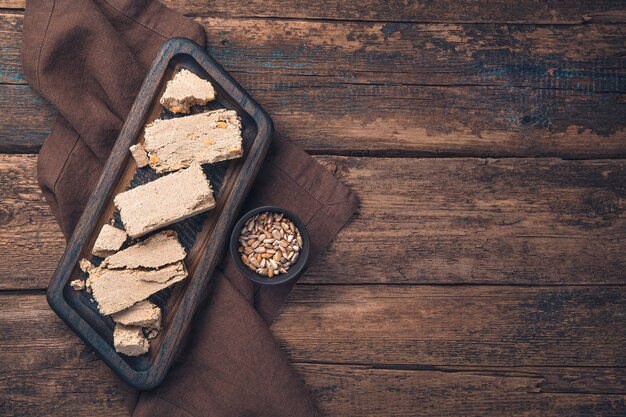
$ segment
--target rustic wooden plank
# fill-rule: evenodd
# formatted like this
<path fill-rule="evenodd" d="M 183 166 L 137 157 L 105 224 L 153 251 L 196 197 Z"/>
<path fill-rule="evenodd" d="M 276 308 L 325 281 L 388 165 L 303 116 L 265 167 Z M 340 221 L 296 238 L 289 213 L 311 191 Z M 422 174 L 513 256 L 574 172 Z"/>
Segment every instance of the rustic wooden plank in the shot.
<path fill-rule="evenodd" d="M 512 373 L 495 374 L 455 372 L 380 370 L 366 367 L 307 364 L 296 364 L 296 370 L 302 375 L 324 415 L 410 415 L 419 409 L 421 415 L 439 416 L 443 413 L 462 415 L 469 412 L 484 416 L 512 413 L 546 416 L 555 415 L 584 415 L 588 409 L 598 409 L 597 416 L 619 416 L 625 413 L 621 395 L 581 394 L 568 396 L 544 392 L 541 373 L 529 376 Z M 37 415 L 98 415 L 104 412 L 109 416 L 126 415 L 120 391 L 112 378 L 101 375 L 107 373 L 99 360 L 72 359 L 68 366 L 33 372 L 25 370 L 7 375 L 8 379 L 0 382 L 4 395 L 4 406 L 0 406 L 6 416 L 30 414 Z M 584 378 L 598 370 L 576 369 L 572 376 L 576 378 Z M 48 403 L 54 403 L 52 410 Z"/>
<path fill-rule="evenodd" d="M 542 384 L 546 381 L 537 374 L 507 373 L 486 374 L 479 371 L 466 373 L 462 372 L 445 373 L 428 371 L 405 371 L 370 369 L 362 367 L 352 367 L 320 365 L 301 365 L 296 367 L 301 373 L 323 412 L 331 415 L 372 416 L 411 416 L 415 415 L 426 416 L 494 416 L 513 415 L 536 416 L 589 416 L 589 410 L 593 410 L 592 414 L 618 416 L 626 411 L 623 401 L 624 395 L 576 395 L 550 394 L 543 391 Z"/>
<path fill-rule="evenodd" d="M 282 85 L 271 83 L 263 87 L 257 79 L 255 87 L 247 88 L 271 114 L 278 131 L 312 153 L 419 156 L 423 155 L 492 156 L 560 156 L 574 158 L 589 158 L 624 157 L 626 153 L 622 96 L 615 94 L 600 94 L 585 98 L 573 92 L 561 91 L 558 100 L 540 101 L 535 90 L 492 87 L 440 87 L 406 86 L 382 87 L 367 85 L 336 87 L 302 87 L 298 84 Z M 0 116 L 0 151 L 8 153 L 37 152 L 48 133 L 56 113 L 25 86 L 0 85 L 0 109 L 6 109 Z M 383 105 L 378 98 L 380 90 L 385 90 L 390 99 Z M 332 111 L 340 107 L 342 112 Z"/>
<path fill-rule="evenodd" d="M 293 361 L 302 362 L 315 361 L 350 364 L 354 363 L 393 366 L 398 364 L 451 367 L 580 367 L 623 367 L 626 362 L 622 349 L 626 340 L 626 300 L 624 287 L 598 287 L 424 286 L 333 286 L 297 285 L 273 327 L 273 332 Z M 21 295 L 0 293 L 2 308 L 0 338 L 3 347 L 0 357 L 7 372 L 44 364 L 51 360 L 44 350 L 69 345 L 70 330 L 56 332 L 64 326 L 49 309 L 43 295 Z M 23 354 L 24 338 L 42 354 L 31 357 Z M 76 348 L 82 345 L 76 338 Z"/>
<path fill-rule="evenodd" d="M 447 24 L 374 23 L 366 22 L 308 22 L 289 20 L 210 18 L 197 18 L 207 32 L 208 50 L 228 71 L 263 74 L 262 83 L 286 81 L 282 76 L 306 76 L 308 81 L 320 79 L 325 84 L 369 83 L 374 84 L 511 86 L 583 91 L 588 94 L 595 92 L 624 92 L 626 88 L 626 71 L 623 58 L 626 29 L 623 25 L 546 26 Z M 4 53 L 0 58 L 0 82 L 25 83 L 20 60 L 23 13 L 0 12 L 0 44 L 4 45 Z"/>
<path fill-rule="evenodd" d="M 118 416 L 127 415 L 122 401 L 122 392 L 116 385 L 112 373 L 96 355 L 82 343 L 48 307 L 43 294 L 23 295 L 0 293 L 0 342 L 3 346 L 0 355 L 0 415 L 6 416 L 43 415 L 58 416 L 97 415 Z"/>
<path fill-rule="evenodd" d="M 390 154 L 454 154 L 472 156 L 496 155 L 511 156 L 623 157 L 626 153 L 624 125 L 626 110 L 622 92 L 626 91 L 626 70 L 623 59 L 625 27 L 620 25 L 548 27 L 477 25 L 433 25 L 283 21 L 248 19 L 203 19 L 208 34 L 209 50 L 272 115 L 278 130 L 308 150 L 320 153 L 376 152 Z M 30 152 L 38 148 L 47 134 L 53 113 L 48 106 L 41 105 L 34 109 L 28 104 L 35 96 L 28 91 L 14 104 L 17 90 L 0 86 L 4 91 L 0 96 L 0 106 L 10 111 L 0 116 L 0 132 L 13 127 L 15 113 L 26 119 L 18 132 L 0 137 L 0 152 Z M 23 83 L 16 45 L 0 64 L 5 82 Z M 7 33 L 20 27 L 20 15 L 10 13 L 0 25 Z M 12 43 L 18 36 L 5 35 Z"/>
<path fill-rule="evenodd" d="M 586 287 L 452 286 L 322 286 L 298 285 L 288 300 L 280 317 L 273 326 L 273 332 L 292 360 L 340 363 L 369 363 L 390 364 L 407 363 L 429 365 L 500 366 L 622 366 L 626 363 L 623 347 L 626 342 L 626 287 Z"/>
<path fill-rule="evenodd" d="M 106 365 L 85 348 L 81 353 L 72 352 L 70 358 L 54 358 L 69 363 L 49 364 L 45 368 L 34 370 L 28 367 L 15 371 L 3 371 L 0 375 L 0 414 L 4 416 L 81 416 L 85 415 L 96 416 L 124 417 L 128 416 L 123 400 L 122 390 L 118 387 Z M 38 352 L 24 352 L 34 358 Z M 65 349 L 62 353 L 67 354 L 69 350 Z"/>
<path fill-rule="evenodd" d="M 624 204 L 626 191 L 626 160 L 568 161 L 552 159 L 422 159 L 350 158 L 325 156 L 317 158 L 353 189 L 361 200 L 360 212 L 339 234 L 327 250 L 302 279 L 309 283 L 457 283 L 528 284 L 624 284 L 626 261 L 622 255 L 626 233 Z M 28 155 L 5 155 L 0 157 L 0 267 L 0 289 L 46 288 L 64 246 L 63 238 L 36 184 L 36 158 Z"/>
<path fill-rule="evenodd" d="M 624 211 L 626 187 L 626 161 L 568 161 L 552 159 L 403 159 L 319 157 L 339 178 L 355 190 L 361 201 L 360 213 L 337 238 L 308 275 L 309 282 L 358 282 L 465 283 L 469 282 L 527 284 L 589 283 L 624 283 L 626 263 L 620 255 L 626 236 L 626 217 Z"/>
<path fill-rule="evenodd" d="M 499 415 L 521 413 L 528 415 L 585 415 L 592 409 L 594 415 L 611 416 L 624 415 L 625 368 L 581 367 L 481 367 L 459 366 L 445 367 L 427 366 L 400 366 L 321 364 L 297 362 L 295 366 L 325 413 L 331 415 L 413 415 L 418 409 L 421 415 Z M 43 294 L 28 295 L 0 293 L 0 370 L 1 414 L 6 415 L 125 415 L 120 391 L 107 368 L 47 307 Z M 445 300 L 433 299 L 424 306 L 421 317 L 407 322 L 408 314 L 402 313 L 407 303 L 399 299 L 394 309 L 379 310 L 399 295 L 388 291 L 392 287 L 381 287 L 375 300 L 358 308 L 350 306 L 351 314 L 340 313 L 340 322 L 355 321 L 354 326 L 362 325 L 366 310 L 398 318 L 397 326 L 378 326 L 376 330 L 366 324 L 372 342 L 361 339 L 362 333 L 358 331 L 352 343 L 358 347 L 351 359 L 359 361 L 370 360 L 373 356 L 359 357 L 361 348 L 383 343 L 391 343 L 399 326 L 405 325 L 404 340 L 419 337 L 418 347 L 430 341 L 441 346 L 442 328 L 448 320 L 423 331 L 411 325 L 415 321 L 435 321 L 435 317 L 427 318 L 431 308 L 446 309 Z M 324 329 L 324 340 L 336 345 L 337 340 L 348 336 L 345 329 L 334 335 L 327 308 L 337 305 L 345 309 L 348 295 L 341 290 L 329 306 L 327 296 L 317 302 L 310 298 L 309 289 L 304 293 L 298 288 L 273 328 L 289 346 L 309 345 L 311 339 L 301 337 L 305 328 L 318 333 Z M 560 320 L 564 323 L 575 314 L 580 320 L 590 306 L 594 311 L 591 320 L 598 319 L 604 310 L 624 308 L 608 295 L 608 305 L 585 303 L 580 315 L 556 305 L 548 319 L 537 321 L 532 329 L 537 335 L 522 346 L 534 343 L 544 345 L 540 328 Z M 291 320 L 296 311 L 305 312 L 300 323 L 302 330 L 293 334 L 285 333 L 284 323 Z M 556 348 L 578 350 L 583 354 L 603 343 L 600 339 L 591 346 L 563 343 Z M 517 313 L 531 314 L 538 306 L 531 297 L 518 305 Z M 505 343 L 510 334 L 498 334 L 503 326 L 495 326 L 489 343 Z M 469 303 L 449 305 L 447 314 L 454 318 L 454 309 L 461 307 L 460 313 L 478 309 Z M 467 291 L 460 288 L 440 288 L 439 296 Z M 599 297 L 595 290 L 569 288 L 580 297 L 587 297 L 590 291 Z M 560 339 L 575 332 L 562 325 Z M 364 287 L 351 289 L 355 296 L 362 298 Z M 549 297 L 556 289 L 541 289 L 542 297 Z M 409 305 L 410 310 L 427 299 L 419 298 Z M 588 336 L 591 329 L 584 327 L 583 333 Z M 458 335 L 468 335 L 474 327 Z M 477 323 L 465 316 L 472 326 Z M 511 301 L 507 295 L 498 295 L 504 299 Z M 506 313 L 504 321 L 514 316 Z M 328 288 L 327 295 L 336 289 Z M 314 323 L 323 325 L 314 329 Z M 484 291 L 478 300 L 483 301 Z"/>
<path fill-rule="evenodd" d="M 298 285 L 272 328 L 274 333 L 294 362 L 315 361 L 350 364 L 354 363 L 392 366 L 396 365 L 486 368 L 496 367 L 623 367 L 626 362 L 622 348 L 626 340 L 626 289 L 622 287 L 557 286 L 553 287 L 479 286 L 419 286 Z M 46 350 L 75 345 L 78 353 L 82 348 L 81 342 L 70 343 L 71 334 L 48 307 L 43 294 L 25 295 L 0 292 L 0 338 L 3 348 L 0 354 L 3 370 L 14 371 L 25 367 L 47 365 L 53 356 L 45 354 Z M 565 391 L 566 379 L 552 383 L 552 391 Z M 41 355 L 24 355 L 22 345 L 26 342 Z M 608 381 L 623 381 L 622 377 L 604 377 Z M 581 391 L 574 384 L 572 391 Z"/>
<path fill-rule="evenodd" d="M 17 9 L 22 10 L 25 8 L 26 0 L 0 0 L 0 8 L 11 9 Z"/>
<path fill-rule="evenodd" d="M 36 180 L 36 156 L 32 155 L 9 156 L 1 155 L 0 160 L 0 275 L 0 289 L 23 288 L 46 288 L 65 246 L 65 242 L 58 226 L 54 221 L 53 215 L 40 190 Z"/>
<path fill-rule="evenodd" d="M 434 372 L 501 377 L 521 377 L 532 378 L 537 383 L 534 392 L 547 393 L 593 394 L 605 394 L 624 395 L 626 388 L 626 369 L 622 367 L 525 367 L 519 366 L 497 367 L 488 367 L 456 366 L 450 367 L 400 364 L 390 365 L 355 365 L 333 364 L 339 369 L 351 369 L 389 372 L 393 375 L 393 371 L 420 372 Z M 325 366 L 331 364 L 318 362 L 314 363 L 299 362 L 295 364 L 298 369 L 314 368 L 318 365 Z M 541 381 L 536 381 L 537 377 Z"/>
<path fill-rule="evenodd" d="M 49 135 L 50 129 L 56 115 L 55 111 L 39 96 L 34 93 L 28 85 L 18 85 L 0 84 L 0 152 L 20 152 L 27 153 L 38 152 L 45 138 Z"/>
<path fill-rule="evenodd" d="M 407 2 L 399 0 L 387 1 L 383 3 L 372 0 L 363 0 L 354 2 L 335 0 L 323 0 L 315 2 L 284 0 L 268 2 L 259 0 L 237 1 L 216 0 L 209 3 L 204 0 L 163 0 L 163 3 L 182 13 L 190 15 L 202 15 L 240 17 L 260 16 L 267 17 L 282 17 L 308 19 L 333 19 L 382 20 L 424 22 L 483 22 L 557 23 L 624 22 L 626 18 L 621 2 L 617 0 L 583 1 L 570 0 L 555 2 L 547 2 L 540 0 L 528 0 L 521 2 L 512 2 L 505 0 L 490 1 L 484 0 L 467 2 L 445 1 L 432 2 L 424 0 Z M 0 0 L 0 8 L 21 9 L 25 8 L 25 0 Z"/>
<path fill-rule="evenodd" d="M 21 35 L 23 28 L 23 14 L 17 13 L 0 12 L 0 82 L 7 83 L 25 83 L 21 63 Z"/>
<path fill-rule="evenodd" d="M 232 71 L 252 71 L 258 74 L 277 74 L 328 77 L 330 82 L 426 85 L 488 85 L 533 87 L 547 89 L 570 89 L 591 92 L 622 91 L 626 89 L 623 40 L 626 29 L 623 25 L 548 26 L 382 23 L 360 22 L 308 22 L 288 20 L 199 18 L 206 29 L 209 52 Z"/>

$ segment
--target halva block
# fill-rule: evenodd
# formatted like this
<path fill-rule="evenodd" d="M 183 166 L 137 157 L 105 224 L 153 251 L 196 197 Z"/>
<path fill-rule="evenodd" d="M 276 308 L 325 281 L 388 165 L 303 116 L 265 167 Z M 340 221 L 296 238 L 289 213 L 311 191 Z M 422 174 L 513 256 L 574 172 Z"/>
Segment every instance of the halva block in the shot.
<path fill-rule="evenodd" d="M 211 186 L 200 165 L 195 164 L 186 169 L 170 174 L 117 195 L 114 199 L 114 204 L 119 210 L 122 222 L 127 232 L 132 238 L 136 238 L 163 227 L 216 207 Z"/>
<path fill-rule="evenodd" d="M 201 164 L 217 162 L 241 157 L 243 153 L 242 145 L 241 122 L 235 111 L 221 109 L 189 116 L 163 120 L 159 119 L 147 125 L 145 129 L 145 147 L 148 152 L 150 165 L 157 173 L 161 173 L 173 171 L 190 166 L 195 163 Z"/>

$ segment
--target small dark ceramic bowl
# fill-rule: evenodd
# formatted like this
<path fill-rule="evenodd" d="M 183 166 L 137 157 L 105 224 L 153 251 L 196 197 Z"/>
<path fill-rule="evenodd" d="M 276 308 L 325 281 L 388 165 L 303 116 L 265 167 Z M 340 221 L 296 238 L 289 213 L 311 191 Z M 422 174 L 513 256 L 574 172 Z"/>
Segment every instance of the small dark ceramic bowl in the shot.
<path fill-rule="evenodd" d="M 310 250 L 310 239 L 304 222 L 297 216 L 288 210 L 274 206 L 263 206 L 252 210 L 243 215 L 234 227 L 231 234 L 229 248 L 231 257 L 239 270 L 246 278 L 258 284 L 267 285 L 278 285 L 295 279 L 304 273 L 308 265 Z M 241 255 L 238 250 L 240 245 L 239 238 L 243 227 L 246 221 L 252 217 L 262 212 L 279 213 L 283 213 L 284 217 L 292 221 L 299 231 L 302 239 L 302 247 L 296 263 L 290 266 L 286 273 L 270 278 L 256 273 L 245 266 L 241 259 Z"/>

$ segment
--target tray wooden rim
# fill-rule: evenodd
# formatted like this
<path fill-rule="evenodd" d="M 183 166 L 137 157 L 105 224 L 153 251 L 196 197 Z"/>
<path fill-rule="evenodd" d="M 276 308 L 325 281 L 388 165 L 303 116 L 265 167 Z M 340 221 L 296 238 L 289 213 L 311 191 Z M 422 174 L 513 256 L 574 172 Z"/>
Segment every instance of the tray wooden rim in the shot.
<path fill-rule="evenodd" d="M 224 213 L 238 213 L 269 148 L 273 127 L 270 117 L 252 98 L 203 48 L 186 38 L 173 38 L 164 42 L 144 81 L 109 157 L 98 182 L 56 268 L 47 291 L 47 301 L 54 312 L 87 344 L 92 348 L 115 373 L 131 386 L 143 390 L 153 388 L 162 381 L 174 360 L 182 338 L 194 313 L 206 292 L 212 273 L 226 248 L 230 229 L 236 220 Z M 108 192 L 115 184 L 117 176 L 122 168 L 130 146 L 137 137 L 149 112 L 170 61 L 178 54 L 188 54 L 226 90 L 233 100 L 253 118 L 258 128 L 257 134 L 245 158 L 237 179 L 247 178 L 247 181 L 237 181 L 236 198 L 230 195 L 215 224 L 213 233 L 219 233 L 223 237 L 219 243 L 212 238 L 205 247 L 194 275 L 200 275 L 199 279 L 191 279 L 171 324 L 171 328 L 160 345 L 152 364 L 147 370 L 134 370 L 95 329 L 91 327 L 81 315 L 76 312 L 63 296 L 63 291 L 80 256 L 80 252 L 92 233 L 92 226 L 106 203 Z"/>

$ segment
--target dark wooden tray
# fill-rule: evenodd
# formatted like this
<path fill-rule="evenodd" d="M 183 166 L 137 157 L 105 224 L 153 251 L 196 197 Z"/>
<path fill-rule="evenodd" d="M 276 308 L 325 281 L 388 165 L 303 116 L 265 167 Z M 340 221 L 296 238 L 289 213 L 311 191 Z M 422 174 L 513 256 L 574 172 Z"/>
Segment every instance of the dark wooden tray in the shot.
<path fill-rule="evenodd" d="M 264 110 L 198 45 L 188 39 L 176 38 L 164 43 L 144 82 L 119 136 L 97 185 L 57 267 L 47 292 L 48 302 L 53 310 L 125 381 L 137 389 L 150 389 L 161 382 L 173 361 L 191 318 L 205 294 L 213 271 L 224 252 L 230 230 L 268 150 L 272 132 L 272 122 Z M 110 318 L 99 314 L 96 305 L 85 291 L 75 291 L 68 285 L 71 280 L 85 276 L 78 266 L 78 261 L 84 257 L 91 260 L 91 251 L 100 228 L 112 219 L 119 223 L 113 202 L 114 196 L 127 189 L 149 181 L 159 176 L 148 168 L 138 169 L 129 151 L 129 146 L 143 140 L 143 131 L 145 124 L 158 118 L 175 117 L 162 108 L 158 102 L 167 82 L 181 68 L 185 68 L 210 81 L 216 89 L 216 100 L 204 108 L 226 108 L 236 110 L 242 121 L 244 146 L 244 158 L 203 166 L 211 182 L 216 196 L 216 207 L 212 210 L 166 228 L 176 230 L 188 254 L 185 261 L 189 276 L 181 282 L 151 297 L 163 310 L 162 332 L 151 342 L 150 352 L 138 357 L 129 357 L 115 352 L 112 335 L 114 324 Z"/>

